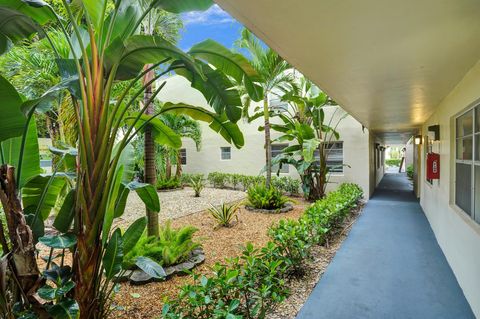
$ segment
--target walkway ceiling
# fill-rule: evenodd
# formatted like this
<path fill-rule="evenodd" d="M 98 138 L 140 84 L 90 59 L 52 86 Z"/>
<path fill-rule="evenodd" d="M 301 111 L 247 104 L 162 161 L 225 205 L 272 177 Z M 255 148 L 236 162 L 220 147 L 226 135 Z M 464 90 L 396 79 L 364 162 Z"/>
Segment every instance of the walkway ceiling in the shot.
<path fill-rule="evenodd" d="M 240 0 L 216 0 L 220 6 L 231 14 L 319 86 L 360 122 L 383 138 L 386 143 L 392 143 L 409 136 L 432 114 L 436 107 L 480 58 L 480 0 L 411 0 L 395 1 L 373 0 Z"/>

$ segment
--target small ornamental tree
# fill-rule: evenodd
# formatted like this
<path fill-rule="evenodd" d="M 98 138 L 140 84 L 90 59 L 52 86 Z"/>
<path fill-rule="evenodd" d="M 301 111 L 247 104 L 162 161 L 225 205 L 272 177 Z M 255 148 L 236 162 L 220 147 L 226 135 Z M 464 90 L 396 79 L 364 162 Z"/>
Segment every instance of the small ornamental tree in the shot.
<path fill-rule="evenodd" d="M 281 124 L 272 124 L 272 129 L 283 134 L 276 140 L 293 142 L 288 147 L 284 148 L 280 154 L 273 159 L 274 164 L 281 166 L 290 164 L 294 166 L 300 175 L 305 198 L 312 201 L 324 198 L 329 178 L 329 169 L 327 161 L 331 148 L 331 142 L 340 138 L 336 127 L 348 114 L 342 111 L 337 117 L 336 111 L 328 121 L 325 118 L 324 107 L 333 104 L 326 94 L 322 92 L 308 80 L 302 77 L 300 81 L 300 92 L 293 91 L 287 92 L 281 99 L 288 102 L 291 108 L 287 111 L 273 114 L 281 119 Z"/>

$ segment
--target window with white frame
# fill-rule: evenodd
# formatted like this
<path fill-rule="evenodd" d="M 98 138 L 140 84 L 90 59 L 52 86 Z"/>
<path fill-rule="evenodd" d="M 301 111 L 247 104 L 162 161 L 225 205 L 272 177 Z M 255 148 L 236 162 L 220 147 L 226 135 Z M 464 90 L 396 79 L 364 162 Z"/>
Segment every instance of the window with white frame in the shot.
<path fill-rule="evenodd" d="M 224 160 L 230 160 L 231 158 L 231 147 L 222 147 L 220 148 L 221 152 L 221 159 Z"/>
<path fill-rule="evenodd" d="M 326 160 L 326 164 L 329 169 L 329 173 L 339 174 L 343 173 L 344 169 L 343 162 L 343 141 L 335 141 L 337 142 L 325 143 Z M 319 151 L 318 150 L 314 152 L 315 159 L 319 160 Z"/>
<path fill-rule="evenodd" d="M 181 163 L 182 165 L 186 165 L 187 163 L 187 155 L 186 150 L 187 149 L 184 148 L 180 149 L 180 155 Z"/>
<path fill-rule="evenodd" d="M 288 144 L 284 143 L 286 144 L 272 144 L 271 146 L 272 154 L 272 158 L 276 157 L 276 156 L 281 154 L 283 149 L 286 147 L 288 147 Z M 281 173 L 289 173 L 289 165 L 285 164 L 284 163 L 279 171 Z M 274 165 L 272 168 L 272 172 L 276 173 L 277 172 L 279 167 L 278 165 Z"/>
<path fill-rule="evenodd" d="M 473 219 L 480 223 L 480 105 L 465 112 L 456 118 L 455 125 L 455 146 L 456 150 L 455 173 L 455 204 Z"/>

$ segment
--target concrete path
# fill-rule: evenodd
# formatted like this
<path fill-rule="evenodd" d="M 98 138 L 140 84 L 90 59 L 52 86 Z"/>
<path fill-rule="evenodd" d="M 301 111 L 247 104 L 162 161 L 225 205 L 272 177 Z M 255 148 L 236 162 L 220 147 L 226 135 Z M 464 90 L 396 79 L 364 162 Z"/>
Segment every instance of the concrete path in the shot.
<path fill-rule="evenodd" d="M 363 213 L 340 248 L 326 272 L 297 316 L 298 319 L 347 319 L 351 318 L 394 319 L 452 319 L 475 318 L 437 242 L 425 216 L 411 189 L 411 185 L 404 174 L 386 174 L 373 196 L 366 206 Z"/>

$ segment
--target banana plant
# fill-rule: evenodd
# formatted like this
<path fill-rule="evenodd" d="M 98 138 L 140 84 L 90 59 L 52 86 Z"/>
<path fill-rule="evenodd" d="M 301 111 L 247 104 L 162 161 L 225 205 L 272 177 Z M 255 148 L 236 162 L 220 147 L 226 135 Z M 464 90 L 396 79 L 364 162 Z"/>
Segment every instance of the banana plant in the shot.
<path fill-rule="evenodd" d="M 152 129 L 156 142 L 178 149 L 181 144 L 180 138 L 156 117 L 166 112 L 186 114 L 204 122 L 238 148 L 244 145 L 243 137 L 236 124 L 241 115 L 241 102 L 232 79 L 245 84 L 252 98 L 257 98 L 261 89 L 255 82 L 255 75 L 246 59 L 227 50 L 215 42 L 205 42 L 193 48 L 188 55 L 159 36 L 138 35 L 137 31 L 144 17 L 155 7 L 174 13 L 190 10 L 205 10 L 213 4 L 210 0 L 152 0 L 146 8 L 139 8 L 133 0 L 106 1 L 98 0 L 63 1 L 67 17 L 61 17 L 43 0 L 0 0 L 0 15 L 7 19 L 0 26 L 0 52 L 5 52 L 21 39 L 48 36 L 41 26 L 49 22 L 59 26 L 70 48 L 71 59 L 62 59 L 59 55 L 56 61 L 62 77 L 61 83 L 35 101 L 22 101 L 8 81 L 0 80 L 0 93 L 5 93 L 3 103 L 7 111 L 2 118 L 1 144 L 12 138 L 19 139 L 18 160 L 4 165 L 0 168 L 0 196 L 7 218 L 10 243 L 3 239 L 1 244 L 7 257 L 7 264 L 19 280 L 13 294 L 21 310 L 33 312 L 42 316 L 60 317 L 57 311 L 63 310 L 63 316 L 85 318 L 105 318 L 109 313 L 114 278 L 120 273 L 123 256 L 139 237 L 145 226 L 144 222 L 135 223 L 124 233 L 119 229 L 112 230 L 113 219 L 123 213 L 127 192 L 134 190 L 155 210 L 159 210 L 158 195 L 146 186 L 125 182 L 126 168 L 122 161 L 131 141 L 148 126 Z M 41 277 L 34 256 L 36 238 L 33 233 L 37 220 L 44 218 L 43 203 L 54 201 L 47 194 L 59 172 L 43 180 L 35 178 L 36 172 L 27 170 L 27 150 L 32 117 L 59 90 L 67 91 L 70 95 L 78 127 L 78 144 L 76 153 L 67 155 L 75 158 L 75 174 L 72 191 L 68 192 L 54 226 L 72 235 L 73 245 L 61 246 L 41 236 L 43 243 L 53 249 L 71 250 L 73 258 L 71 277 L 73 285 L 60 278 L 56 287 L 42 287 L 45 294 L 55 292 L 48 307 L 42 306 L 35 297 L 35 293 L 48 277 L 45 273 Z M 202 92 L 212 107 L 213 111 L 186 104 L 165 104 L 158 114 L 147 116 L 143 113 L 168 82 L 164 77 L 173 71 L 189 79 L 194 87 Z M 36 183 L 32 189 L 42 189 L 35 194 L 36 201 L 28 202 L 34 212 L 31 225 L 27 223 L 19 194 L 30 180 Z M 132 107 L 147 87 L 155 81 L 159 84 L 139 112 L 133 112 Z M 137 266 L 158 276 L 161 272 L 142 258 Z M 161 70 L 149 82 L 136 86 L 146 73 L 161 66 Z M 111 95 L 113 86 L 121 81 L 126 81 L 125 89 L 116 96 Z M 12 317 L 11 308 L 5 305 L 6 317 Z M 51 41 L 52 49 L 56 52 L 55 42 Z M 61 265 L 57 272 L 67 271 Z M 16 175 L 13 165 L 17 167 Z"/>
<path fill-rule="evenodd" d="M 346 116 L 345 112 L 339 116 L 335 116 L 338 108 L 328 121 L 326 121 L 324 108 L 332 102 L 326 94 L 322 92 L 308 80 L 303 77 L 299 79 L 300 93 L 295 90 L 289 91 L 282 96 L 282 101 L 289 102 L 290 108 L 282 112 L 272 113 L 273 116 L 280 118 L 282 124 L 271 124 L 271 128 L 283 134 L 274 141 L 281 142 L 293 142 L 271 161 L 281 169 L 282 165 L 291 165 L 295 167 L 301 178 L 303 192 L 306 199 L 313 201 L 324 197 L 329 179 L 329 168 L 326 163 L 330 150 L 331 141 L 340 138 L 337 128 L 339 124 Z"/>

